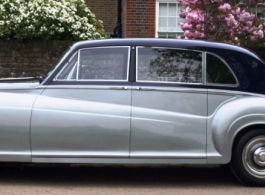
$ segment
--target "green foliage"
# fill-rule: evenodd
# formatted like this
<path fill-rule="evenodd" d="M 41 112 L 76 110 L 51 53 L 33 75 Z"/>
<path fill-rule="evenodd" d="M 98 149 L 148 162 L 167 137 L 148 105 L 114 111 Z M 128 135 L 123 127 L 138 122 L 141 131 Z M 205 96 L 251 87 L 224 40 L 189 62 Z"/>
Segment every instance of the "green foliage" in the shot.
<path fill-rule="evenodd" d="M 0 0 L 0 38 L 11 39 L 39 39 L 76 40 L 97 39 L 105 37 L 102 21 L 96 19 L 95 15 L 88 9 L 83 0 Z"/>

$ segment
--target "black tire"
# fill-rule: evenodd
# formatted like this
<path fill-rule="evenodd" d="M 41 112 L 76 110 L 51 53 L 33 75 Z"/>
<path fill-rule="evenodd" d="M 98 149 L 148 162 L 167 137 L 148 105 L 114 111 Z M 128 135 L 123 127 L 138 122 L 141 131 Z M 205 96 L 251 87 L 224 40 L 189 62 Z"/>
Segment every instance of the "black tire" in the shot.
<path fill-rule="evenodd" d="M 233 172 L 239 181 L 240 180 L 244 184 L 250 186 L 265 186 L 265 129 L 253 129 L 248 132 L 241 137 L 235 145 L 230 165 Z"/>

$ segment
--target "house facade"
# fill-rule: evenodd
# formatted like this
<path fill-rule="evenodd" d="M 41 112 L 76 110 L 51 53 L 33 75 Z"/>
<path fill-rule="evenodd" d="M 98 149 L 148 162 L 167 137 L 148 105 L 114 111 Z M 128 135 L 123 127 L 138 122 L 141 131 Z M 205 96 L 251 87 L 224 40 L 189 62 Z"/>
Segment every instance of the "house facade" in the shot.
<path fill-rule="evenodd" d="M 179 24 L 183 19 L 178 16 L 179 11 L 181 10 L 181 6 L 177 0 L 85 0 L 88 6 L 92 12 L 96 14 L 97 18 L 102 20 L 104 23 L 105 30 L 110 36 L 115 37 L 122 37 L 126 38 L 139 37 L 174 38 L 177 36 L 182 34 L 183 32 Z M 251 8 L 252 13 L 261 18 L 265 23 L 265 17 L 263 13 L 263 10 L 265 6 L 265 2 L 260 3 L 255 7 Z"/>

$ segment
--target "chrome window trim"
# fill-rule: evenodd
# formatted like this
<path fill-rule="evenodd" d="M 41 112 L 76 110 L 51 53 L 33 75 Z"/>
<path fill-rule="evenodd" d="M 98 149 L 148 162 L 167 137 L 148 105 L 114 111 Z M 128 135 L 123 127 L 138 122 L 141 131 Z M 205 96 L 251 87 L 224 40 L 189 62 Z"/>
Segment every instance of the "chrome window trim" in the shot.
<path fill-rule="evenodd" d="M 232 87 L 238 87 L 239 85 L 239 84 L 238 80 L 236 76 L 230 67 L 223 58 L 216 54 L 211 52 L 205 52 L 205 65 L 206 63 L 205 70 L 205 85 L 212 86 L 217 86 Z M 231 72 L 233 76 L 236 81 L 236 84 L 224 84 L 212 83 L 208 83 L 206 78 L 207 72 L 207 54 L 210 54 L 216 57 L 221 60 L 230 71 Z"/>
<path fill-rule="evenodd" d="M 77 69 L 76 78 L 76 79 L 67 80 L 65 79 L 57 79 L 57 78 L 64 69 L 65 69 L 66 65 L 64 65 L 64 66 L 60 72 L 56 75 L 54 81 L 61 81 L 70 82 L 74 81 L 79 82 L 85 81 L 94 82 L 102 82 L 107 81 L 120 82 L 124 82 L 128 81 L 129 77 L 130 58 L 131 53 L 130 46 L 112 46 L 108 47 L 98 47 L 84 48 L 80 49 L 76 52 L 75 52 L 71 58 L 71 59 L 69 59 L 67 63 L 71 60 L 78 51 Z M 104 48 L 126 48 L 128 49 L 127 62 L 127 66 L 126 79 L 122 80 L 104 80 L 86 79 L 78 79 L 78 75 L 80 64 L 79 66 L 80 58 L 80 54 L 81 50 L 94 49 L 100 49 Z"/>
<path fill-rule="evenodd" d="M 155 91 L 174 92 L 193 93 L 208 93 L 208 89 L 202 88 L 192 88 L 184 87 L 186 88 L 172 87 L 149 87 L 139 87 L 120 85 L 112 85 L 108 86 L 96 85 L 83 85 L 79 84 L 81 85 L 50 85 L 44 88 L 47 89 L 92 89 L 99 90 L 104 89 L 104 90 L 108 89 L 113 90 L 113 89 L 122 90 L 128 90 L 147 91 Z"/>
<path fill-rule="evenodd" d="M 206 67 L 207 63 L 206 65 L 206 52 L 203 52 L 202 59 L 203 63 L 202 61 L 202 71 L 203 81 L 203 85 L 206 85 L 207 80 L 206 75 L 207 77 L 207 73 L 206 69 L 207 71 Z"/>
<path fill-rule="evenodd" d="M 182 84 L 189 85 L 203 85 L 203 83 L 189 83 L 181 82 L 177 82 L 167 81 L 169 82 L 165 81 L 145 81 L 139 80 L 141 81 L 137 81 L 135 82 L 142 83 L 154 83 L 169 84 L 177 84 L 184 85 Z"/>
<path fill-rule="evenodd" d="M 207 89 L 201 88 L 202 89 L 194 88 L 188 88 L 172 87 L 165 87 L 167 88 L 163 87 L 132 87 L 132 90 L 143 91 L 156 91 L 171 92 L 175 92 L 190 93 L 194 93 L 207 94 Z"/>
<path fill-rule="evenodd" d="M 107 89 L 112 90 L 114 89 L 119 90 L 129 90 L 133 87 L 130 86 L 122 85 L 123 84 L 119 85 L 115 85 L 105 86 L 99 85 L 101 86 L 97 85 L 85 85 L 79 84 L 81 85 L 50 85 L 44 88 L 47 89 L 92 89 L 99 90 L 103 89 L 104 90 L 109 90 Z"/>
<path fill-rule="evenodd" d="M 173 84 L 177 84 L 194 85 L 203 85 L 203 54 L 204 52 L 203 51 L 187 49 L 180 48 L 164 47 L 155 47 L 149 46 L 151 47 L 145 46 L 137 46 L 136 49 L 136 82 L 151 83 L 158 83 Z M 193 83 L 183 82 L 163 81 L 152 81 L 138 80 L 138 49 L 140 48 L 156 48 L 171 49 L 187 51 L 191 51 L 200 52 L 202 55 L 202 59 L 201 64 L 202 62 L 202 73 L 201 77 L 202 76 L 201 80 L 202 82 L 200 83 Z"/>
<path fill-rule="evenodd" d="M 130 46 L 110 46 L 108 47 L 98 47 L 84 48 L 79 50 L 80 53 L 81 50 L 94 49 L 99 49 L 114 48 L 126 48 L 128 49 L 127 64 L 127 68 L 126 79 L 122 80 L 103 80 L 87 79 L 78 79 L 75 81 L 88 81 L 93 82 L 102 81 L 106 81 L 121 82 L 128 81 L 129 77 L 129 73 L 130 57 Z"/>
<path fill-rule="evenodd" d="M 78 50 L 77 64 L 76 74 L 76 78 L 75 81 L 79 80 L 78 79 L 79 74 L 80 60 L 80 50 Z"/>
<path fill-rule="evenodd" d="M 247 92 L 241 91 L 230 90 L 212 89 L 208 89 L 208 94 L 219 95 L 233 95 L 238 96 L 236 95 L 244 96 L 248 96 L 263 97 L 264 99 L 265 95 L 260 94 L 256 93 Z"/>

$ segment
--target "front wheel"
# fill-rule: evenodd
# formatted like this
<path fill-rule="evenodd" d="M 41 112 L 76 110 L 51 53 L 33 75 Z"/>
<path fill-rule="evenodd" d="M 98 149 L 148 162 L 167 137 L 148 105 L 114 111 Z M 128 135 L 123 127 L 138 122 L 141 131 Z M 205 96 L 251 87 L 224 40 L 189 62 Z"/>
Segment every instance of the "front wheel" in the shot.
<path fill-rule="evenodd" d="M 247 185 L 254 186 L 265 186 L 265 130 L 261 129 L 256 129 L 248 132 L 241 137 L 239 141 L 235 145 L 231 161 L 231 167 L 233 172 L 238 179 L 243 183 Z"/>

